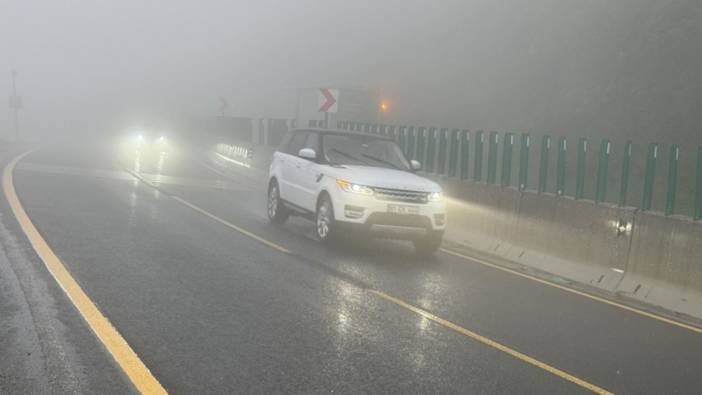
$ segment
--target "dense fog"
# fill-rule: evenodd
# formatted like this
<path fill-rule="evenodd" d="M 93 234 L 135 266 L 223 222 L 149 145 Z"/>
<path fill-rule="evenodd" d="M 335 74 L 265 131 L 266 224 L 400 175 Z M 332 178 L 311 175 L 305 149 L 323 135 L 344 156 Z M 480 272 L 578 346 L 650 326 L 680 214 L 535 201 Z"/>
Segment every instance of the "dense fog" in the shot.
<path fill-rule="evenodd" d="M 671 141 L 702 140 L 699 133 L 702 93 L 702 8 L 697 1 L 673 0 L 508 1 L 476 0 L 444 1 L 195 1 L 171 0 L 167 1 L 3 1 L 0 18 L 0 91 L 5 98 L 10 94 L 10 69 L 18 70 L 18 87 L 24 103 L 20 122 L 25 133 L 59 135 L 80 129 L 96 134 L 148 118 L 176 118 L 183 115 L 218 115 L 221 96 L 227 100 L 229 116 L 279 116 L 270 106 L 291 90 L 327 86 L 371 91 L 391 103 L 385 122 L 598 136 L 614 135 Z M 12 135 L 12 115 L 4 98 L 0 113 L 0 130 L 5 137 Z"/>

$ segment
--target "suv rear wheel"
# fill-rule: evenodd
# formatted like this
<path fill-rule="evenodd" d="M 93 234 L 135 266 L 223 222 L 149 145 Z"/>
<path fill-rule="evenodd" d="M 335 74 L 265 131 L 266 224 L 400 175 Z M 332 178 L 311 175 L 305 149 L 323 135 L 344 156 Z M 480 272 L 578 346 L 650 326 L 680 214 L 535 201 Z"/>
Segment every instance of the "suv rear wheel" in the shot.
<path fill-rule="evenodd" d="M 289 216 L 289 212 L 286 207 L 282 203 L 280 197 L 280 193 L 277 181 L 273 180 L 270 184 L 268 189 L 267 210 L 268 216 L 270 221 L 275 224 L 281 224 L 285 222 Z"/>
<path fill-rule="evenodd" d="M 316 233 L 318 238 L 323 242 L 328 243 L 334 240 L 336 235 L 335 228 L 335 224 L 333 206 L 329 196 L 323 195 L 318 203 L 316 215 Z"/>

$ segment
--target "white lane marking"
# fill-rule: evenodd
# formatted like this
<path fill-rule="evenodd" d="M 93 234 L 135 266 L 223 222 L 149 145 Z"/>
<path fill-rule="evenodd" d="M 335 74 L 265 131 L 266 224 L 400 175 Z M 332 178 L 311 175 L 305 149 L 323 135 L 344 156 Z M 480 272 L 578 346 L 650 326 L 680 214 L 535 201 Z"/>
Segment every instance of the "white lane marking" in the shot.
<path fill-rule="evenodd" d="M 291 251 L 284 247 L 268 240 L 233 224 L 232 223 L 217 216 L 187 201 L 176 196 L 171 195 L 172 198 L 182 204 L 214 220 L 232 229 L 253 239 L 274 249 L 287 254 L 291 254 Z"/>
<path fill-rule="evenodd" d="M 169 193 L 168 196 L 169 196 L 176 201 L 218 222 L 223 225 L 232 229 L 261 243 L 286 254 L 291 254 L 291 251 L 284 247 L 246 230 L 199 207 L 179 197 Z M 153 183 L 141 177 L 141 174 L 137 173 L 129 172 L 133 177 L 140 180 L 153 188 L 157 188 Z"/>
<path fill-rule="evenodd" d="M 46 165 L 34 163 L 22 163 L 17 166 L 17 170 L 55 174 L 77 176 L 84 176 L 127 181 L 133 180 L 133 176 L 127 172 L 119 170 L 113 170 L 93 169 L 77 167 Z M 243 188 L 241 183 L 236 183 L 214 179 L 200 179 L 172 176 L 160 174 L 146 173 L 139 173 L 142 178 L 154 184 L 163 184 L 192 187 L 199 187 L 235 191 L 248 191 L 248 188 Z"/>
<path fill-rule="evenodd" d="M 468 262 L 473 262 L 485 266 L 536 282 L 596 301 L 606 304 L 649 318 L 702 334 L 702 328 L 696 327 L 692 325 L 677 321 L 633 307 L 604 298 L 571 288 L 557 284 L 511 269 L 489 262 L 479 258 L 452 251 L 441 247 L 440 251 L 453 256 L 461 258 Z"/>

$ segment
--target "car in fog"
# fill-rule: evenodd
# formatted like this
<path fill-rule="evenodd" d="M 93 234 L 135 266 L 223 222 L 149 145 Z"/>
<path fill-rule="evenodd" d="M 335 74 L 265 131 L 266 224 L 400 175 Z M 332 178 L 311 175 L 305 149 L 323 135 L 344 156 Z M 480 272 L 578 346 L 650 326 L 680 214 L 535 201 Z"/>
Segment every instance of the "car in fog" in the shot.
<path fill-rule="evenodd" d="M 339 241 L 348 232 L 357 231 L 363 235 L 412 241 L 419 254 L 431 254 L 439 248 L 447 221 L 446 210 L 441 188 L 437 183 L 416 174 L 421 167 L 420 163 L 414 160 L 408 161 L 400 148 L 393 140 L 381 136 L 352 132 L 328 130 L 303 129 L 291 131 L 273 155 L 269 173 L 267 204 L 268 217 L 274 224 L 282 224 L 291 215 L 300 215 L 310 218 L 315 222 L 316 236 L 323 242 Z"/>

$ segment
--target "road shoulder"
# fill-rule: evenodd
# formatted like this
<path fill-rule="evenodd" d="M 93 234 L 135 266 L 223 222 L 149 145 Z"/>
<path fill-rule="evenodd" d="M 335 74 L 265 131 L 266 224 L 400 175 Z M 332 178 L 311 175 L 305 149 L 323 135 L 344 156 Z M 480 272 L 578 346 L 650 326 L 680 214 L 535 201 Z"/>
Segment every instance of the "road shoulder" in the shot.
<path fill-rule="evenodd" d="M 98 341 L 40 261 L 23 235 L 3 195 L 0 199 L 0 318 L 0 371 L 0 393 L 136 393 L 130 383 Z M 10 155 L 1 155 L 0 163 L 4 166 Z"/>

